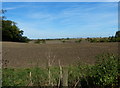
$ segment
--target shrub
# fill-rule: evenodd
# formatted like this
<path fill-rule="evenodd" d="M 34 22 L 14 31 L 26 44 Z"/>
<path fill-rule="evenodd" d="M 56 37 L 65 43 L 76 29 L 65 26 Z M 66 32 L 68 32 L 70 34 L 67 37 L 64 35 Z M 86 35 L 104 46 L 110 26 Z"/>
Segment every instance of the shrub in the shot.
<path fill-rule="evenodd" d="M 83 40 L 81 39 L 77 40 L 74 42 L 79 43 Z"/>
<path fill-rule="evenodd" d="M 120 42 L 120 37 L 117 37 L 116 40 L 118 42 Z"/>
<path fill-rule="evenodd" d="M 40 39 L 39 39 L 34 42 L 39 44 L 40 43 Z"/>
<path fill-rule="evenodd" d="M 69 40 L 71 38 L 66 38 L 66 40 Z"/>
<path fill-rule="evenodd" d="M 60 40 L 64 43 L 67 41 L 64 40 Z"/>
<path fill-rule="evenodd" d="M 79 81 L 77 85 L 77 86 L 81 86 L 83 88 L 87 88 L 89 87 L 94 88 L 92 87 L 99 88 L 116 88 L 118 85 L 118 76 L 119 78 L 118 69 L 118 59 L 120 59 L 116 56 L 112 54 L 108 54 L 110 53 L 106 54 L 100 55 L 96 58 L 98 58 L 95 65 L 87 65 L 83 64 L 85 65 L 78 64 L 78 65 L 74 67 L 75 66 L 71 66 L 71 68 L 69 70 L 69 81 L 70 85 L 73 85 L 71 86 L 75 85 L 76 82 Z"/>
<path fill-rule="evenodd" d="M 116 42 L 116 38 L 113 36 L 111 37 L 109 37 L 109 42 Z"/>
<path fill-rule="evenodd" d="M 90 38 L 90 40 L 88 41 L 92 42 L 90 43 L 97 42 L 99 41 L 95 38 Z"/>
<path fill-rule="evenodd" d="M 112 88 L 113 84 L 114 86 L 116 82 L 117 84 L 118 70 L 118 57 L 112 54 L 107 53 L 109 54 L 104 54 L 98 57 L 98 59 L 94 68 L 96 71 L 95 72 L 95 76 L 94 74 L 95 79 L 97 79 L 99 80 L 96 80 L 96 84 L 102 86 L 111 86 Z"/>
<path fill-rule="evenodd" d="M 43 40 L 39 39 L 35 41 L 35 43 L 40 44 L 46 43 L 46 40 L 42 39 Z"/>
<path fill-rule="evenodd" d="M 108 39 L 106 38 L 101 38 L 100 37 L 99 42 L 108 42 Z"/>
<path fill-rule="evenodd" d="M 25 42 L 27 43 L 31 40 L 24 36 L 20 38 L 20 42 Z"/>

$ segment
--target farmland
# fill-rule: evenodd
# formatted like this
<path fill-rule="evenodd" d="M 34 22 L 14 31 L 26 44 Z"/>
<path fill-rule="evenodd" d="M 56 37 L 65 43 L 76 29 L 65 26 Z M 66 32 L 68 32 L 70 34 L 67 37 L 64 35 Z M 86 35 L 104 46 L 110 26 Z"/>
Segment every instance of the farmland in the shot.
<path fill-rule="evenodd" d="M 49 87 L 56 88 L 119 88 L 119 83 L 120 75 L 118 70 L 120 66 L 119 65 L 120 54 L 119 53 L 120 35 L 120 31 L 118 27 L 117 15 L 119 4 L 111 2 L 107 4 L 106 2 L 99 3 L 93 2 L 88 3 L 84 2 L 35 2 L 23 3 L 25 2 L 16 3 L 12 2 L 10 3 L 6 2 L 8 3 L 4 3 L 3 8 L 1 11 L 2 15 L 0 16 L 2 24 L 0 28 L 1 32 L 2 32 L 0 45 L 2 42 L 2 45 L 0 53 L 2 57 L 2 60 L 0 60 L 1 67 L 0 72 L 2 73 L 0 76 L 0 80 L 2 88 L 10 88 L 14 87 L 16 88 L 19 86 L 20 88 L 27 87 L 34 87 L 45 88 Z"/>
<path fill-rule="evenodd" d="M 64 43 L 59 40 L 47 40 L 46 43 L 41 44 L 37 44 L 32 41 L 29 43 L 6 42 L 2 42 L 3 46 L 2 45 L 3 51 L 2 50 L 3 56 L 3 75 L 2 73 L 3 81 L 3 87 L 10 86 L 37 86 L 41 87 L 45 86 L 57 86 L 55 87 L 67 86 L 70 88 L 74 88 L 78 87 L 83 88 L 93 87 L 100 88 L 107 87 L 112 88 L 116 88 L 118 85 L 118 81 L 117 81 L 119 76 L 117 68 L 118 66 L 118 58 L 116 57 L 118 53 L 118 43 L 116 42 L 92 43 L 85 41 L 83 41 L 79 43 L 73 42 L 76 40 L 72 40 L 66 41 Z M 98 60 L 96 56 L 100 56 Z"/>
<path fill-rule="evenodd" d="M 61 43 L 60 41 L 56 40 L 50 40 L 52 41 L 47 41 L 47 43 L 45 44 L 26 43 L 24 43 L 8 42 L 4 42 L 2 43 L 3 47 L 3 60 L 6 60 L 10 62 L 8 64 L 7 62 L 7 67 L 13 67 L 17 68 L 22 67 L 22 68 L 29 67 L 33 67 L 37 65 L 42 66 L 42 67 L 46 66 L 46 65 L 48 61 L 48 57 L 52 62 L 53 60 L 52 66 L 54 66 L 58 65 L 58 61 L 60 60 L 62 65 L 64 66 L 67 65 L 75 64 L 77 62 L 84 62 L 90 64 L 94 64 L 95 60 L 96 60 L 95 57 L 96 56 L 103 53 L 108 53 L 108 52 L 117 54 L 118 52 L 118 43 L 114 42 L 116 43 L 110 42 L 112 43 L 94 43 L 84 42 L 84 41 L 80 43 L 69 42 L 67 43 Z"/>

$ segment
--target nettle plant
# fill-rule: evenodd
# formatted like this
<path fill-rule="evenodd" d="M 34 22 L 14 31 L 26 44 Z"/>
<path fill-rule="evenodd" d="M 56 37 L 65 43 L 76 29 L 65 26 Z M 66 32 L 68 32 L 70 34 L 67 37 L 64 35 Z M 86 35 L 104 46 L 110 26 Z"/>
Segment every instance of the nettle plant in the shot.
<path fill-rule="evenodd" d="M 107 53 L 109 54 L 104 54 L 97 57 L 96 65 L 95 65 L 94 69 L 95 75 L 94 76 L 96 80 L 95 81 L 96 85 L 107 86 L 112 86 L 116 85 L 119 73 L 118 75 L 118 63 L 119 65 L 118 61 L 119 57 L 112 54 Z"/>

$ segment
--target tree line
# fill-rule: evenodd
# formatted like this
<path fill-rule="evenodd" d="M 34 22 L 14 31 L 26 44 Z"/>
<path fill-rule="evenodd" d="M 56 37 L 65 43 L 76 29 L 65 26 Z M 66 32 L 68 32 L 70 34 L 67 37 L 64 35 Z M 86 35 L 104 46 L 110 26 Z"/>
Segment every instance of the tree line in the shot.
<path fill-rule="evenodd" d="M 99 37 L 101 38 L 89 38 L 89 36 L 86 40 L 92 43 L 93 41 L 93 43 L 96 42 L 120 42 L 120 31 L 117 31 L 115 35 L 116 36 L 103 37 L 104 38 Z"/>

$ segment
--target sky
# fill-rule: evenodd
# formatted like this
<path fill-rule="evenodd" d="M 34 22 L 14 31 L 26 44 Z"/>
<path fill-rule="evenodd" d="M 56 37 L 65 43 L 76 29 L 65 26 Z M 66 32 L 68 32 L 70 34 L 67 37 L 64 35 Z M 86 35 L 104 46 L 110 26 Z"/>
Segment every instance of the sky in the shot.
<path fill-rule="evenodd" d="M 119 0 L 2 0 L 0 1 L 7 2 L 119 2 Z"/>
<path fill-rule="evenodd" d="M 45 38 L 43 39 L 50 38 L 77 38 L 96 37 L 103 37 L 114 36 L 116 31 L 118 30 L 118 3 L 116 2 L 3 2 L 2 7 L 4 9 L 8 11 L 5 14 L 8 20 L 11 20 L 16 22 L 18 27 L 22 30 L 24 31 L 24 36 L 28 36 L 27 37 L 32 39 L 36 39 L 41 38 L 39 39 Z"/>

